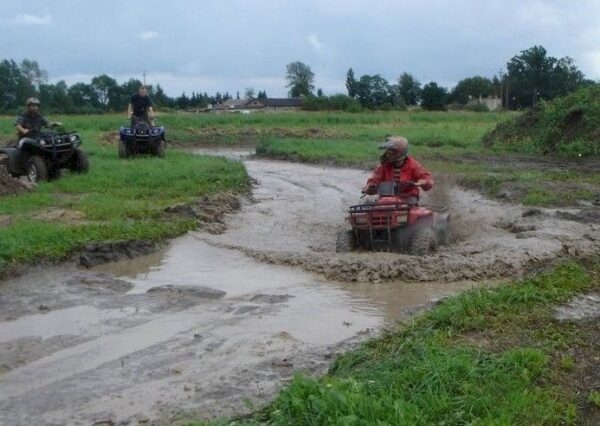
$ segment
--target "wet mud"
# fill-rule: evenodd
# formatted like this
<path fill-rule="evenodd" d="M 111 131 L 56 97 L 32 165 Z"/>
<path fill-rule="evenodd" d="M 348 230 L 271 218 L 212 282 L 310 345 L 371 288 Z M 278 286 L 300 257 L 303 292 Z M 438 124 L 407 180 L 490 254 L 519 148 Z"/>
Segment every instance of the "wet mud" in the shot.
<path fill-rule="evenodd" d="M 5 165 L 3 165 L 3 161 L 7 161 L 8 156 L 7 158 L 4 154 L 0 154 L 0 197 L 18 194 L 24 192 L 31 190 L 32 186 L 25 181 L 26 180 L 17 179 L 10 175 L 7 171 Z"/>
<path fill-rule="evenodd" d="M 335 253 L 336 233 L 343 228 L 346 207 L 358 201 L 358 191 L 366 178 L 365 172 L 252 159 L 246 151 L 228 151 L 228 157 L 242 159 L 255 182 L 251 198 L 215 200 L 171 207 L 171 213 L 198 218 L 203 227 L 163 246 L 141 243 L 134 251 L 129 244 L 87 246 L 80 260 L 56 266 L 31 268 L 27 273 L 0 282 L 0 424 L 185 424 L 186 419 L 243 414 L 263 405 L 297 373 L 320 374 L 326 371 L 335 355 L 376 334 L 379 330 L 436 304 L 440 299 L 477 285 L 493 284 L 543 268 L 558 259 L 598 251 L 600 228 L 594 223 L 572 220 L 550 209 L 527 209 L 506 203 L 493 202 L 441 180 L 424 202 L 449 206 L 452 213 L 451 244 L 426 257 L 371 252 Z"/>
<path fill-rule="evenodd" d="M 560 258 L 591 255 L 600 249 L 600 223 L 572 218 L 588 218 L 587 209 L 572 209 L 568 214 L 554 209 L 534 209 L 490 200 L 474 192 L 464 190 L 444 180 L 438 181 L 434 190 L 424 195 L 422 201 L 426 204 L 447 206 L 451 213 L 450 243 L 429 256 L 419 257 L 380 252 L 335 253 L 336 234 L 347 227 L 343 220 L 348 206 L 359 202 L 358 191 L 366 181 L 367 173 L 351 169 L 331 168 L 262 160 L 247 160 L 245 164 L 251 174 L 258 182 L 253 194 L 256 203 L 243 206 L 242 213 L 225 222 L 229 232 L 222 235 L 205 235 L 198 233 L 197 237 L 216 246 L 239 250 L 260 261 L 280 265 L 297 266 L 324 276 L 329 280 L 359 282 L 384 282 L 398 280 L 416 282 L 448 282 L 522 277 L 527 272 L 541 269 Z"/>

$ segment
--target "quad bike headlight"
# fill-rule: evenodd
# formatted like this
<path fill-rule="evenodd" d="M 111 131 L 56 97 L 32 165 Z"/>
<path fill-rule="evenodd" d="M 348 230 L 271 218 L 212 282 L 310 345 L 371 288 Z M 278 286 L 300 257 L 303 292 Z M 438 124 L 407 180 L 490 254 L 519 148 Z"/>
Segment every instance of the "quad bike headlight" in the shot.
<path fill-rule="evenodd" d="M 48 142 L 46 140 L 42 139 L 40 141 L 40 145 L 44 147 L 48 145 Z"/>
<path fill-rule="evenodd" d="M 366 224 L 368 223 L 368 219 L 366 215 L 357 215 L 355 218 L 355 223 L 358 224 Z"/>
<path fill-rule="evenodd" d="M 73 143 L 77 141 L 79 140 L 77 139 L 79 139 L 77 135 L 70 135 L 69 139 L 71 143 Z"/>
<path fill-rule="evenodd" d="M 402 223 L 406 223 L 407 221 L 407 215 L 397 215 L 396 218 L 396 223 L 398 224 Z"/>

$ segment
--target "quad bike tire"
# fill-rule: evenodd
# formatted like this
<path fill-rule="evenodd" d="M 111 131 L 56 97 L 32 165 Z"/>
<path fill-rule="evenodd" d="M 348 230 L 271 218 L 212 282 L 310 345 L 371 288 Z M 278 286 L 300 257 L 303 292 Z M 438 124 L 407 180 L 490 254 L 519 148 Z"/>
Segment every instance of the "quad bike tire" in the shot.
<path fill-rule="evenodd" d="M 411 241 L 410 234 L 401 229 L 397 229 L 393 235 L 392 240 L 392 246 L 391 248 L 393 252 L 400 253 L 404 253 L 408 252 L 411 245 Z"/>
<path fill-rule="evenodd" d="M 336 245 L 336 252 L 339 253 L 350 252 L 355 248 L 353 231 L 349 230 L 345 230 L 339 232 L 337 236 Z"/>
<path fill-rule="evenodd" d="M 27 175 L 28 180 L 33 183 L 45 181 L 49 180 L 49 171 L 47 166 L 43 158 L 37 155 L 32 155 L 27 161 L 26 167 Z"/>
<path fill-rule="evenodd" d="M 165 149 L 166 145 L 165 141 L 162 139 L 152 146 L 151 151 L 152 155 L 162 158 L 164 158 L 165 154 Z"/>
<path fill-rule="evenodd" d="M 127 145 L 121 140 L 119 141 L 119 145 L 118 152 L 119 158 L 128 158 L 130 154 Z"/>
<path fill-rule="evenodd" d="M 6 154 L 0 153 L 0 167 L 4 167 L 8 172 L 9 158 Z"/>
<path fill-rule="evenodd" d="M 422 227 L 417 229 L 413 237 L 411 245 L 410 252 L 413 255 L 421 256 L 426 255 L 436 250 L 437 246 L 437 242 L 435 234 L 433 230 L 429 227 Z"/>
<path fill-rule="evenodd" d="M 73 155 L 73 159 L 71 160 L 70 169 L 78 173 L 87 173 L 89 170 L 89 161 L 87 155 L 81 150 L 77 148 L 74 151 Z"/>

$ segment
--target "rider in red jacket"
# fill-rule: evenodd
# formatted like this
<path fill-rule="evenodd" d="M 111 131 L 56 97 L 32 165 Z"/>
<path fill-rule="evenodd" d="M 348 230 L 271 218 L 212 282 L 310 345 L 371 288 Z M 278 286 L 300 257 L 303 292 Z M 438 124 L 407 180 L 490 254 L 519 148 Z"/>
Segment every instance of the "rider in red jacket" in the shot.
<path fill-rule="evenodd" d="M 380 159 L 381 163 L 375 170 L 372 175 L 368 180 L 363 192 L 369 194 L 376 194 L 379 183 L 384 181 L 407 182 L 415 182 L 417 186 L 407 187 L 401 187 L 399 195 L 405 197 L 415 197 L 415 203 L 419 198 L 419 187 L 428 192 L 433 186 L 433 179 L 430 173 L 413 158 L 408 155 L 409 145 L 407 139 L 401 136 L 390 136 L 377 148 L 386 150 Z"/>

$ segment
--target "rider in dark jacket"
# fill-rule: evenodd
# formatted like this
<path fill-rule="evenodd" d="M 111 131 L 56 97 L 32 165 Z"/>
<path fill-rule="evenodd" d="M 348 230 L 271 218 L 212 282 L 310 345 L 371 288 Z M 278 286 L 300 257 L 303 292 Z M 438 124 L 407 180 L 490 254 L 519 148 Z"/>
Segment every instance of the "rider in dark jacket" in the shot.
<path fill-rule="evenodd" d="M 132 127 L 139 122 L 145 122 L 149 124 L 152 124 L 154 117 L 153 103 L 148 95 L 146 86 L 141 85 L 138 92 L 131 96 L 128 106 L 128 115 L 131 121 L 131 125 Z"/>
<path fill-rule="evenodd" d="M 62 124 L 57 122 L 51 123 L 41 114 L 39 109 L 40 101 L 36 98 L 32 97 L 27 99 L 26 104 L 26 111 L 18 115 L 15 122 L 17 133 L 19 140 L 18 147 L 21 148 L 24 142 L 34 140 L 30 137 L 40 132 L 43 127 L 48 127 Z"/>

